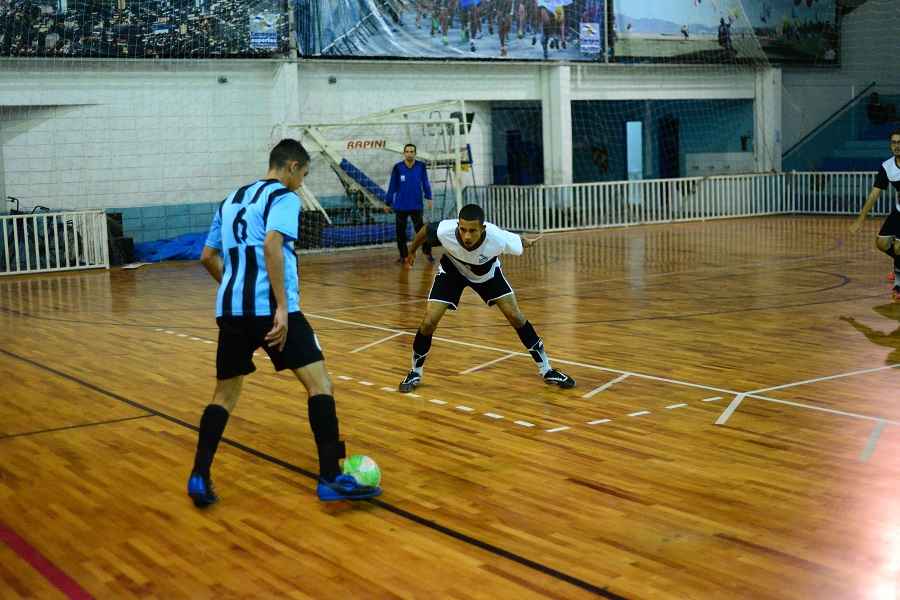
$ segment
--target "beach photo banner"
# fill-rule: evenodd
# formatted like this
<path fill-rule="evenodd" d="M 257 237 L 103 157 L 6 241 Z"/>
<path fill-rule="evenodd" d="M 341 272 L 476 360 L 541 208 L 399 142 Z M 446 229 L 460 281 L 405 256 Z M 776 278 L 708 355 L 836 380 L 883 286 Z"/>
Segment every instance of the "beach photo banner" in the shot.
<path fill-rule="evenodd" d="M 838 32 L 836 0 L 666 0 L 616 0 L 612 32 L 614 55 L 618 60 L 643 60 L 655 62 L 683 62 L 714 63 L 765 60 L 780 64 L 836 64 L 838 60 Z"/>

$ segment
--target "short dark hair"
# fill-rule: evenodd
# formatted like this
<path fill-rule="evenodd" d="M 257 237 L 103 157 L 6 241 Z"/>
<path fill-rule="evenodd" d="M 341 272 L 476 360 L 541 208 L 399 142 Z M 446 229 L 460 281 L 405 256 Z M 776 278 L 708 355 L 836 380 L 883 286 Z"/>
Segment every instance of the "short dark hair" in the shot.
<path fill-rule="evenodd" d="M 271 150 L 269 158 L 269 168 L 280 168 L 285 166 L 289 161 L 297 161 L 301 168 L 310 161 L 310 156 L 300 142 L 294 139 L 283 139 Z"/>
<path fill-rule="evenodd" d="M 403 149 L 404 151 L 405 152 L 408 147 L 412 147 L 414 151 L 418 152 L 417 151 L 417 148 L 415 144 L 411 143 L 406 143 Z"/>
<path fill-rule="evenodd" d="M 484 224 L 485 217 L 483 209 L 479 206 L 475 204 L 467 204 L 460 211 L 458 217 L 461 220 L 465 220 L 469 221 L 474 220 L 478 220 L 479 224 Z"/>
<path fill-rule="evenodd" d="M 889 138 L 889 139 L 895 136 L 900 136 L 900 128 L 897 128 L 890 133 Z"/>

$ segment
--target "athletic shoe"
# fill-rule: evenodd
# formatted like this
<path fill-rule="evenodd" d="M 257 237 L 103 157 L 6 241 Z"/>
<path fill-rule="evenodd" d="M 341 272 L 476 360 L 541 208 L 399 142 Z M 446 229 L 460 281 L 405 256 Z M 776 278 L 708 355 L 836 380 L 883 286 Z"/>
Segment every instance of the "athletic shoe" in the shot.
<path fill-rule="evenodd" d="M 551 369 L 543 376 L 545 383 L 552 385 L 557 385 L 563 389 L 569 389 L 575 387 L 576 383 L 573 378 L 555 369 Z"/>
<path fill-rule="evenodd" d="M 326 502 L 345 500 L 362 500 L 372 498 L 381 495 L 382 491 L 381 487 L 375 486 L 367 486 L 359 484 L 352 475 L 338 475 L 332 483 L 323 479 L 319 479 L 317 486 L 317 495 L 320 500 Z"/>
<path fill-rule="evenodd" d="M 203 476 L 195 472 L 192 472 L 188 482 L 188 494 L 192 499 L 196 507 L 203 508 L 212 504 L 218 501 L 218 497 L 215 493 L 211 478 Z"/>
<path fill-rule="evenodd" d="M 413 391 L 421 382 L 421 375 L 420 375 L 414 371 L 410 371 L 402 382 L 400 383 L 398 388 L 400 392 L 404 393 L 408 393 Z"/>

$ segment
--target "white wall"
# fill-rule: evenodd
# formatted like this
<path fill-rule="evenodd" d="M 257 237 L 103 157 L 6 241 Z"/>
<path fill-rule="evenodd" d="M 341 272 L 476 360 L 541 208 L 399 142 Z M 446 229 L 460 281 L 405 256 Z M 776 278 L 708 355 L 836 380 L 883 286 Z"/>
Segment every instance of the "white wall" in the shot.
<path fill-rule="evenodd" d="M 237 186 L 264 173 L 267 149 L 277 134 L 276 126 L 287 121 L 339 121 L 399 106 L 448 99 L 466 99 L 468 110 L 477 113 L 471 136 L 479 183 L 491 182 L 490 100 L 537 100 L 557 111 L 564 109 L 559 99 L 756 98 L 758 102 L 772 103 L 778 94 L 762 93 L 759 82 L 772 72 L 744 68 L 666 68 L 545 65 L 517 63 L 372 62 L 303 61 L 295 64 L 272 61 L 157 61 L 8 59 L 0 62 L 0 188 L 30 204 L 42 204 L 56 208 L 93 207 L 125 207 L 218 201 Z M 553 152 L 545 152 L 546 166 L 562 180 L 572 174 Z M 548 132 L 556 138 L 551 147 L 571 147 L 571 128 Z M 774 138 L 777 124 L 764 120 L 768 138 Z M 548 82 L 569 85 L 564 94 Z"/>
<path fill-rule="evenodd" d="M 275 63 L 239 61 L 188 61 L 177 63 L 106 61 L 8 60 L 0 67 L 0 141 L 3 147 L 4 185 L 7 194 L 20 197 L 28 205 L 41 204 L 56 208 L 93 207 L 119 207 L 219 200 L 239 183 L 260 173 L 271 126 L 270 100 Z M 219 77 L 227 77 L 227 83 L 219 83 Z"/>
<path fill-rule="evenodd" d="M 785 68 L 783 74 L 783 147 L 787 149 L 821 123 L 873 81 L 877 81 L 879 86 L 900 88 L 900 66 L 897 61 L 900 56 L 900 0 L 869 0 L 842 20 L 841 68 Z"/>

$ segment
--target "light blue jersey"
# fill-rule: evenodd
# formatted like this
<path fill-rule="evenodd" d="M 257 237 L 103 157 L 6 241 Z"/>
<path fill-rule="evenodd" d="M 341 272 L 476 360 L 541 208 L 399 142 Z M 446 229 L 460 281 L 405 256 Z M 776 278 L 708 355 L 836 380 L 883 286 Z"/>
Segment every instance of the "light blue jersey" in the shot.
<path fill-rule="evenodd" d="M 284 281 L 289 313 L 300 311 L 297 261 L 292 242 L 297 239 L 300 215 L 300 199 L 276 179 L 257 181 L 234 191 L 225 199 L 214 216 L 207 240 L 206 245 L 221 252 L 224 260 L 224 275 L 217 294 L 216 316 L 269 316 L 275 313 L 276 304 L 265 263 L 264 244 L 266 233 L 278 230 L 284 237 Z"/>

